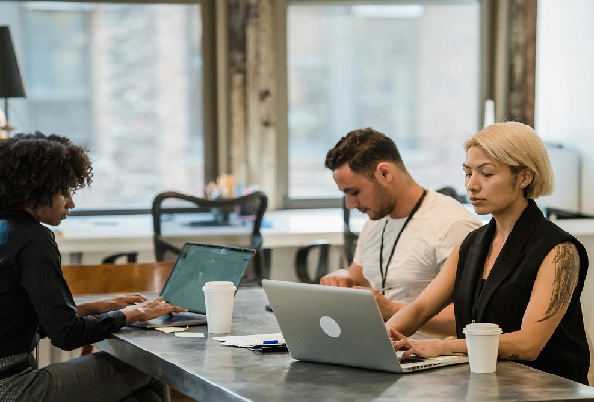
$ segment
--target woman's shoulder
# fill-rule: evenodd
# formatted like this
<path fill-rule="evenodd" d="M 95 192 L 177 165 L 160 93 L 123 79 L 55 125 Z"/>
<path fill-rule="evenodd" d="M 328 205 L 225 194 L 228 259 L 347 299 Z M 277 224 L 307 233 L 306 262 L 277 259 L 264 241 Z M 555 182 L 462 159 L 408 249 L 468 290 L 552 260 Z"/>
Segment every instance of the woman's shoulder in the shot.
<path fill-rule="evenodd" d="M 545 218 L 538 225 L 538 231 L 533 237 L 537 243 L 544 243 L 544 247 L 551 249 L 558 247 L 562 247 L 563 244 L 573 244 L 582 258 L 588 254 L 584 246 L 576 237 L 559 226 L 555 223 Z"/>
<path fill-rule="evenodd" d="M 26 212 L 21 210 L 14 210 L 12 211 L 4 211 L 0 212 L 0 232 L 5 242 L 9 241 L 14 244 L 22 243 L 24 244 L 32 242 L 37 243 L 55 243 L 54 236 L 51 230 L 42 224 Z"/>

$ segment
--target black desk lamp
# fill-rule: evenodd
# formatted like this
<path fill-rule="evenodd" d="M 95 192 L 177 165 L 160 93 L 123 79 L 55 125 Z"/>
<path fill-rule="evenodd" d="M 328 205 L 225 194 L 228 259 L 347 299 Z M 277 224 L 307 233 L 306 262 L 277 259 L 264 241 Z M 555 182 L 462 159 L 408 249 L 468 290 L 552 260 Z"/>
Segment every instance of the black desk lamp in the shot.
<path fill-rule="evenodd" d="M 8 125 L 8 98 L 19 97 L 24 97 L 26 96 L 19 69 L 18 63 L 12 42 L 9 27 L 7 26 L 0 26 L 0 97 L 4 97 L 4 103 L 5 125 L 0 128 L 0 130 L 5 131 L 8 135 L 13 128 Z"/>

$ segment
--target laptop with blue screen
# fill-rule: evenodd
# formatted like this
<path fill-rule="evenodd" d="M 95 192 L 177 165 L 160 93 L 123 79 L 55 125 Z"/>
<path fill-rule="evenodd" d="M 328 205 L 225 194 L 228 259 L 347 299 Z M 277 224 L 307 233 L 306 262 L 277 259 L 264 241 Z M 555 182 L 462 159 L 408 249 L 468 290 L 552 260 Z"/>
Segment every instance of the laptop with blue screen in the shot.
<path fill-rule="evenodd" d="M 238 286 L 255 254 L 255 250 L 251 249 L 229 246 L 186 242 L 183 247 L 163 288 L 159 294 L 164 300 L 172 304 L 188 309 L 187 313 L 175 313 L 171 316 L 167 315 L 147 321 L 138 322 L 132 325 L 148 328 L 171 326 L 201 325 L 206 324 L 206 310 L 203 289 L 204 284 L 209 281 L 231 281 Z"/>

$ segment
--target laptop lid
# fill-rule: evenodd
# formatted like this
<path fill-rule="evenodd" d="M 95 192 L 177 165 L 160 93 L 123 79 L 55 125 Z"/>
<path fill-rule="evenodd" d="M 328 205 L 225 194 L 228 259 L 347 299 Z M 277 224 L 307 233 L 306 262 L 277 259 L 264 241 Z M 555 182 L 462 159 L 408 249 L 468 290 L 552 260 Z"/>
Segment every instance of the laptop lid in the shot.
<path fill-rule="evenodd" d="M 262 283 L 292 358 L 305 361 L 336 364 L 399 373 L 409 372 L 468 361 L 467 356 L 443 356 L 433 359 L 419 359 L 413 362 L 400 362 L 393 348 L 380 312 L 372 292 L 367 290 L 335 287 L 282 281 L 263 280 Z"/>
<path fill-rule="evenodd" d="M 255 250 L 251 249 L 229 246 L 186 242 L 183 247 L 165 284 L 160 294 L 167 302 L 186 308 L 193 313 L 206 314 L 205 302 L 202 288 L 207 281 L 231 281 L 237 287 L 244 275 L 250 262 L 255 254 Z"/>

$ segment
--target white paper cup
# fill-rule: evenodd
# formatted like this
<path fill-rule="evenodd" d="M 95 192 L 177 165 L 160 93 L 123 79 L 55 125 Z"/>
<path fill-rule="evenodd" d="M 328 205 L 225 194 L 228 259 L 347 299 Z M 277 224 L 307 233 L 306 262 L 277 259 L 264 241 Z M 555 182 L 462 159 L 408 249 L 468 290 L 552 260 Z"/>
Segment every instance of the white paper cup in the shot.
<path fill-rule="evenodd" d="M 489 323 L 470 323 L 462 330 L 465 335 L 469 359 L 470 371 L 474 373 L 492 373 L 496 371 L 496 365 L 498 354 L 499 337 L 502 332 L 501 328 L 497 324 Z"/>
<path fill-rule="evenodd" d="M 229 281 L 211 281 L 205 283 L 203 288 L 205 299 L 208 333 L 225 334 L 230 332 L 231 326 L 235 292 L 236 288 L 233 282 Z"/>

